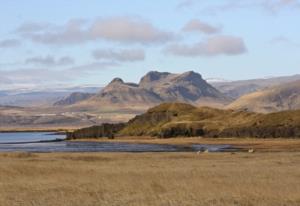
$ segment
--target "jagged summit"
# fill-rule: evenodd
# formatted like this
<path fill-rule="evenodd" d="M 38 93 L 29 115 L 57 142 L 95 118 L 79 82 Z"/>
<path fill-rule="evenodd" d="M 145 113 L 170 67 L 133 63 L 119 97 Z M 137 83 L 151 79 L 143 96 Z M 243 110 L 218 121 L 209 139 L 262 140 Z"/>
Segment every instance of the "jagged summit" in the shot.
<path fill-rule="evenodd" d="M 146 74 L 146 75 L 141 78 L 139 85 L 141 86 L 145 86 L 149 83 L 153 83 L 151 82 L 162 80 L 160 79 L 165 78 L 170 75 L 172 74 L 167 72 L 165 72 L 151 71 Z"/>
<path fill-rule="evenodd" d="M 108 84 L 113 84 L 118 83 L 122 84 L 125 82 L 120 78 L 115 78 Z"/>
<path fill-rule="evenodd" d="M 179 75 L 179 77 L 183 78 L 187 80 L 189 80 L 202 79 L 202 78 L 201 74 L 197 73 L 193 71 L 189 71 L 185 72 Z"/>

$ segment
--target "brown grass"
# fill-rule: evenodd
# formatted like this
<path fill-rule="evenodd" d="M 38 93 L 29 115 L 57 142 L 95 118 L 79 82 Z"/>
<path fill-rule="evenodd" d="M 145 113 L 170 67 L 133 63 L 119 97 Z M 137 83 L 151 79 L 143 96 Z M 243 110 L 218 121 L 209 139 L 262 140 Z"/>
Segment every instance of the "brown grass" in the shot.
<path fill-rule="evenodd" d="M 300 152 L 280 152 L 272 153 L 261 152 L 252 154 L 244 153 L 231 154 L 231 153 L 208 154 L 184 153 L 137 153 L 56 153 L 42 154 L 10 153 L 0 154 L 0 206 L 46 206 L 51 205 L 78 206 L 133 205 L 140 206 L 147 205 L 181 206 L 196 205 L 223 206 L 242 205 L 247 206 L 258 205 L 263 206 L 286 205 L 293 206 L 300 205 Z"/>

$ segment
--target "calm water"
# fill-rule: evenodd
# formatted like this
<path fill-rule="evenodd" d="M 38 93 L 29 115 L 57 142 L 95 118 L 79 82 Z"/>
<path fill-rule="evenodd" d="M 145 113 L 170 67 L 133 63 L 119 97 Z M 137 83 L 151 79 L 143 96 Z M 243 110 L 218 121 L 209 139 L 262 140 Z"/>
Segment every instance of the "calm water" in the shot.
<path fill-rule="evenodd" d="M 231 151 L 233 149 L 228 145 L 192 145 L 188 147 L 184 146 L 169 145 L 149 144 L 143 144 L 121 143 L 115 142 L 117 143 L 108 142 L 110 143 L 96 142 L 70 142 L 66 141 L 52 142 L 38 142 L 41 141 L 45 141 L 59 139 L 63 139 L 66 137 L 63 135 L 53 135 L 50 133 L 41 132 L 29 133 L 25 133 L 0 133 L 0 152 L 11 152 L 15 151 L 32 152 L 174 152 L 207 150 L 211 152 Z"/>
<path fill-rule="evenodd" d="M 0 143 L 9 143 L 28 142 L 32 142 L 43 141 L 59 139 L 64 139 L 65 137 L 65 135 L 53 135 L 53 133 L 47 132 L 16 132 L 12 133 L 0 133 Z"/>

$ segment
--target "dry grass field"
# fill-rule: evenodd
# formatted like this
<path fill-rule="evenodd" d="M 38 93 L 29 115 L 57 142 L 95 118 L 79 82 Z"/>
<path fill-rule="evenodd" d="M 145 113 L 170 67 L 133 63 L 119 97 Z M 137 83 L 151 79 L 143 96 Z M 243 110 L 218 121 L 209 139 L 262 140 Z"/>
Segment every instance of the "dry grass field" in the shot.
<path fill-rule="evenodd" d="M 263 206 L 300 206 L 300 152 L 296 151 L 292 152 L 281 151 L 282 152 L 230 153 L 204 153 L 200 154 L 192 153 L 46 153 L 42 154 L 20 153 L 0 153 L 0 206 L 7 206 L 94 206 L 109 206 L 124 205 L 149 206 L 153 205 L 174 206 L 202 205 L 213 206 L 252 206 L 256 205 Z"/>

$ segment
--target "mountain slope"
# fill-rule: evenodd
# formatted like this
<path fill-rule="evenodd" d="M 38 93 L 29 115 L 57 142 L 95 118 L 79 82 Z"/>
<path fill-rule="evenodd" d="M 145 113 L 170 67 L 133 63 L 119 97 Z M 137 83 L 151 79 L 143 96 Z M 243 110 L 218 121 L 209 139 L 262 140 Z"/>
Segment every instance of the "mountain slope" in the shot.
<path fill-rule="evenodd" d="M 55 106 L 62 106 L 71 105 L 87 99 L 93 96 L 95 94 L 89 93 L 79 92 L 75 92 L 73 93 L 72 93 L 66 97 L 58 101 L 53 104 Z"/>
<path fill-rule="evenodd" d="M 211 82 L 211 86 L 212 85 L 227 96 L 236 99 L 244 95 L 261 90 L 283 84 L 289 83 L 295 81 L 300 80 L 300 75 L 294 75 L 292 76 L 286 76 L 269 78 L 259 79 L 241 80 L 237 81 L 217 82 Z"/>
<path fill-rule="evenodd" d="M 227 106 L 227 108 L 234 109 L 246 109 L 250 111 L 261 112 L 273 112 L 285 110 L 291 110 L 300 109 L 300 80 L 297 81 L 273 87 L 243 96 Z"/>

